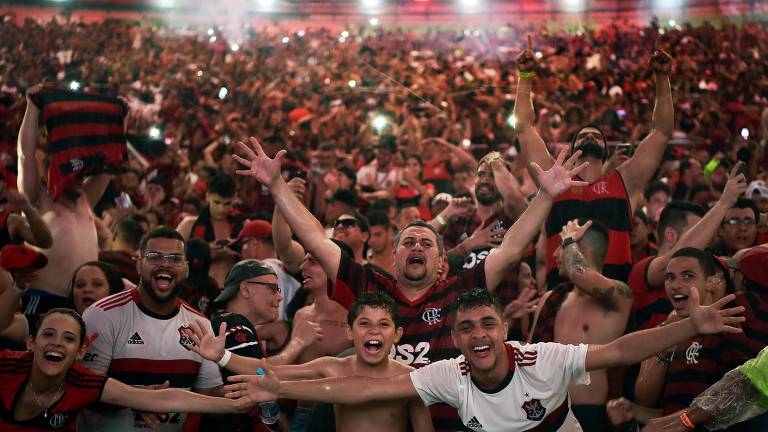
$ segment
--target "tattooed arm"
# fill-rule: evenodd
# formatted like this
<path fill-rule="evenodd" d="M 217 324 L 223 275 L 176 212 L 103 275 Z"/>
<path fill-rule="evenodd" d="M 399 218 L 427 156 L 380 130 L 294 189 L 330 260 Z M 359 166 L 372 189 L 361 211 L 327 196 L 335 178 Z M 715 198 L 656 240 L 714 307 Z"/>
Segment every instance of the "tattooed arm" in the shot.
<path fill-rule="evenodd" d="M 579 245 L 579 241 L 588 230 L 591 225 L 591 221 L 580 226 L 576 220 L 569 222 L 563 229 L 561 236 L 563 240 L 570 239 L 575 241 L 566 241 L 567 245 L 562 249 L 564 276 L 574 284 L 576 288 L 590 295 L 607 308 L 613 310 L 620 310 L 631 306 L 633 299 L 633 294 L 630 288 L 623 282 L 604 277 L 584 255 Z"/>

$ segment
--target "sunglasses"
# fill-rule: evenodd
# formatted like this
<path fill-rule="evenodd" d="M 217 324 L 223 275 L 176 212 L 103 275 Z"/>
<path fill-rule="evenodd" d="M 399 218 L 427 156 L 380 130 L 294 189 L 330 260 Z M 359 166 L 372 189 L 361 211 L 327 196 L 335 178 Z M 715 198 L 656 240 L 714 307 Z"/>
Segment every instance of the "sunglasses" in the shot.
<path fill-rule="evenodd" d="M 341 226 L 347 228 L 351 228 L 357 226 L 357 222 L 356 219 L 353 219 L 349 218 L 347 219 L 337 219 L 334 224 L 334 228 Z"/>

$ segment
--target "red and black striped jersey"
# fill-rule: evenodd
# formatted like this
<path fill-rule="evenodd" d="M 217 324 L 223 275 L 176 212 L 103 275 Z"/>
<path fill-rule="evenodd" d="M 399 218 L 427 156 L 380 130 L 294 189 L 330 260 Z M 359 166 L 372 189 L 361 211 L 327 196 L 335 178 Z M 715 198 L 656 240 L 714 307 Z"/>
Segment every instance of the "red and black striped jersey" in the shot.
<path fill-rule="evenodd" d="M 632 289 L 634 296 L 632 311 L 635 326 L 639 330 L 649 329 L 655 327 L 666 320 L 673 308 L 663 287 L 655 288 L 650 286 L 647 281 L 647 274 L 650 263 L 657 256 L 650 256 L 641 260 L 634 264 L 628 280 L 628 286 Z"/>
<path fill-rule="evenodd" d="M 420 299 L 409 300 L 402 292 L 396 280 L 390 274 L 379 271 L 371 266 L 363 266 L 354 262 L 350 256 L 342 252 L 337 278 L 330 290 L 329 297 L 348 309 L 358 293 L 377 291 L 383 291 L 393 297 L 397 305 L 401 320 L 399 324 L 403 327 L 403 335 L 399 342 L 393 346 L 390 355 L 397 360 L 417 368 L 425 366 L 439 360 L 450 359 L 460 355 L 459 350 L 455 347 L 451 338 L 451 323 L 449 311 L 451 305 L 463 290 L 479 287 L 486 288 L 484 261 L 472 268 L 437 283 L 424 295 Z M 432 412 L 433 420 L 436 430 L 463 430 L 455 409 L 439 405 Z"/>
<path fill-rule="evenodd" d="M 551 288 L 564 281 L 560 276 L 552 255 L 561 242 L 559 234 L 568 221 L 579 218 L 583 218 L 600 221 L 609 231 L 609 243 L 608 252 L 604 262 L 603 273 L 606 277 L 626 282 L 631 268 L 630 234 L 632 226 L 631 208 L 625 185 L 619 171 L 602 176 L 590 185 L 573 187 L 556 198 L 545 224 L 547 239 L 547 285 Z"/>
<path fill-rule="evenodd" d="M 768 297 L 748 292 L 738 294 L 735 301 L 725 307 L 744 306 L 746 322 L 742 324 L 743 334 L 724 333 L 713 335 L 698 335 L 677 345 L 667 370 L 665 386 L 661 401 L 665 416 L 688 407 L 694 398 L 720 379 L 725 373 L 757 355 L 768 343 Z"/>
<path fill-rule="evenodd" d="M 75 431 L 75 420 L 80 410 L 99 400 L 101 396 L 107 377 L 101 374 L 96 374 L 85 368 L 76 364 L 71 366 L 66 375 L 63 394 L 46 412 L 42 412 L 30 419 L 22 421 L 15 420 L 13 415 L 14 403 L 18 401 L 28 381 L 32 367 L 33 357 L 31 353 L 5 350 L 0 352 L 0 430 L 7 432 L 32 432 L 53 430 L 62 431 Z"/>

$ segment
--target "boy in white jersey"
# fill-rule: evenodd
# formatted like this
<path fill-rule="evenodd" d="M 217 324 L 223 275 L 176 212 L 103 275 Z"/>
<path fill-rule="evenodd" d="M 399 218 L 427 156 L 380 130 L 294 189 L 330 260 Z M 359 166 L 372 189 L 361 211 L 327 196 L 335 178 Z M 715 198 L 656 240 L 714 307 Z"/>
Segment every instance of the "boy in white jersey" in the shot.
<path fill-rule="evenodd" d="M 498 299 L 484 289 L 473 289 L 459 295 L 453 309 L 453 341 L 463 354 L 457 358 L 435 362 L 411 373 L 388 378 L 346 377 L 307 381 L 279 381 L 269 369 L 265 376 L 230 376 L 227 397 L 240 400 L 246 405 L 258 400 L 272 400 L 278 398 L 300 398 L 336 403 L 362 403 L 419 396 L 427 404 L 445 402 L 458 408 L 463 423 L 472 430 L 489 432 L 528 431 L 582 431 L 572 414 L 566 398 L 569 385 L 589 381 L 588 371 L 636 363 L 666 347 L 699 333 L 740 332 L 733 324 L 745 321 L 743 317 L 734 316 L 743 311 L 742 307 L 721 310 L 734 296 L 728 296 L 708 307 L 699 306 L 697 290 L 691 292 L 690 318 L 667 326 L 629 334 L 606 345 L 575 346 L 547 343 L 523 345 L 517 342 L 504 342 L 507 331 Z"/>
<path fill-rule="evenodd" d="M 107 297 L 89 307 L 84 313 L 89 346 L 82 364 L 92 370 L 132 385 L 159 385 L 168 381 L 171 388 L 182 388 L 208 395 L 220 394 L 222 381 L 218 366 L 189 350 L 191 332 L 189 324 L 200 320 L 209 329 L 211 324 L 202 314 L 178 299 L 178 294 L 188 271 L 183 237 L 176 231 L 165 228 L 156 228 L 144 237 L 140 250 L 140 260 L 137 265 L 141 280 L 137 288 Z M 167 432 L 181 431 L 186 415 L 179 413 L 168 413 L 162 416 L 141 415 L 128 409 L 111 409 L 98 412 L 83 413 L 78 420 L 78 430 L 119 432 L 142 430 L 160 425 L 156 430 Z"/>

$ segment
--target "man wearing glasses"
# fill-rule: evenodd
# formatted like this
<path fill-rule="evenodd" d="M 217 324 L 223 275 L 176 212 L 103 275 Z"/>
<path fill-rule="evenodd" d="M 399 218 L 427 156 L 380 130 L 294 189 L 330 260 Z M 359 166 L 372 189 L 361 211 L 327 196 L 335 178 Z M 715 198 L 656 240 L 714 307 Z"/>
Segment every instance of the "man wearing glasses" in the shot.
<path fill-rule="evenodd" d="M 272 267 L 260 260 L 246 259 L 238 262 L 232 267 L 226 277 L 223 290 L 214 301 L 216 306 L 224 309 L 223 313 L 211 317 L 215 334 L 219 337 L 223 334 L 226 349 L 241 356 L 251 358 L 265 358 L 268 353 L 273 354 L 279 347 L 275 346 L 265 347 L 265 337 L 258 334 L 260 326 L 274 322 L 278 319 L 280 303 L 282 296 L 277 277 Z M 313 342 L 317 334 L 314 323 L 305 323 L 294 328 L 292 339 L 278 355 L 270 355 L 270 362 L 274 364 L 290 364 L 295 360 L 304 347 Z M 251 430 L 250 424 L 260 421 L 257 414 L 253 418 L 249 414 L 220 416 L 216 415 L 205 416 L 201 430 Z M 232 374 L 221 368 L 221 373 L 224 378 Z M 277 430 L 277 424 L 269 425 L 269 430 Z"/>
<path fill-rule="evenodd" d="M 346 244 L 353 250 L 354 254 L 353 258 L 356 263 L 363 265 L 368 263 L 364 256 L 364 248 L 369 236 L 369 225 L 367 220 L 363 215 L 356 211 L 353 212 L 341 215 L 334 223 L 332 238 Z"/>
<path fill-rule="evenodd" d="M 754 246 L 757 234 L 757 225 L 760 215 L 756 205 L 752 200 L 745 198 L 741 198 L 736 201 L 734 206 L 727 212 L 718 232 L 719 248 L 718 254 L 724 256 L 730 257 L 740 250 Z"/>
<path fill-rule="evenodd" d="M 156 228 L 148 233 L 142 240 L 137 268 L 140 278 L 138 287 L 109 296 L 89 307 L 84 314 L 89 345 L 87 353 L 83 359 L 83 365 L 94 371 L 133 385 L 142 386 L 167 384 L 171 387 L 185 389 L 208 395 L 221 395 L 222 381 L 218 366 L 188 349 L 191 342 L 189 324 L 199 320 L 208 328 L 211 324 L 202 314 L 178 298 L 179 291 L 188 274 L 184 239 L 178 232 L 167 228 Z M 150 414 L 141 415 L 129 409 L 111 409 L 97 412 L 87 412 L 80 416 L 78 429 L 85 431 L 136 431 L 155 426 L 161 432 L 181 431 L 186 417 L 184 413 Z"/>

